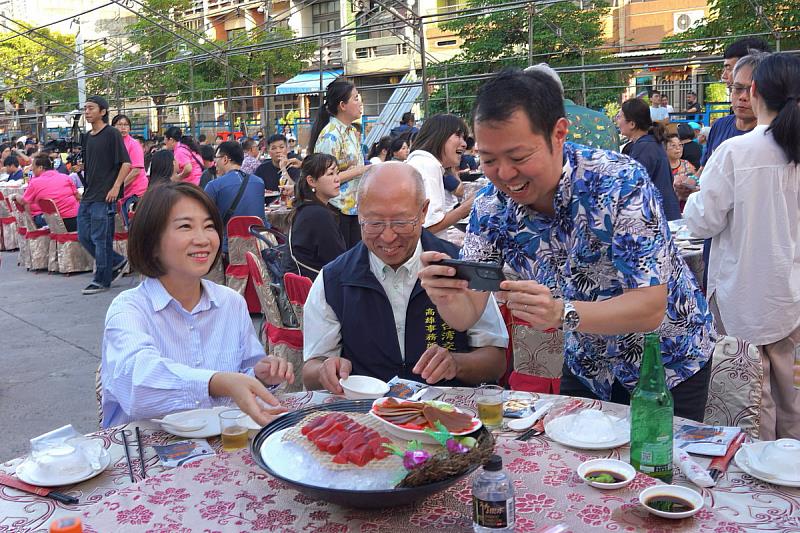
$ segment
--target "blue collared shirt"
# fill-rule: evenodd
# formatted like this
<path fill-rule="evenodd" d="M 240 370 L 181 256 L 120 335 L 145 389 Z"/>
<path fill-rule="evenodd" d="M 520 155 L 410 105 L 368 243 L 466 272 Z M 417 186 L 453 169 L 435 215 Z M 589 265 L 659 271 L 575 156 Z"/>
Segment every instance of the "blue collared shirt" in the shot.
<path fill-rule="evenodd" d="M 203 279 L 201 299 L 191 312 L 187 311 L 166 290 L 158 279 L 146 278 L 141 284 L 118 295 L 107 310 L 102 348 L 103 428 L 137 420 L 158 417 L 181 410 L 211 407 L 227 403 L 227 398 L 210 398 L 208 387 L 211 377 L 218 371 L 253 373 L 253 366 L 266 355 L 253 327 L 244 298 L 231 289 Z"/>

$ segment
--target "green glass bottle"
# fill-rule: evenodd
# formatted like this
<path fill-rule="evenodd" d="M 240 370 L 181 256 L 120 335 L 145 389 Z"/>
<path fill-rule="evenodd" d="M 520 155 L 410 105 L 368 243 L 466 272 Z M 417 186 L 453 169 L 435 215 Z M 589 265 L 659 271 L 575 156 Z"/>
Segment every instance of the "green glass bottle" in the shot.
<path fill-rule="evenodd" d="M 640 369 L 639 381 L 631 396 L 630 406 L 631 420 L 630 463 L 637 470 L 668 483 L 672 483 L 673 473 L 673 425 L 674 407 L 672 395 L 666 384 L 665 373 L 662 360 L 659 334 L 651 333 L 645 336 L 645 344 Z"/>

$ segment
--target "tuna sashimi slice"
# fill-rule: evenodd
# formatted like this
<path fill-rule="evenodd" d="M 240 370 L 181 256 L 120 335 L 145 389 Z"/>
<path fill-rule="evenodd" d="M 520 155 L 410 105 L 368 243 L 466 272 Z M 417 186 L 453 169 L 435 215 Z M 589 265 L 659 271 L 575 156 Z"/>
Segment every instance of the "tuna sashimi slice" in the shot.
<path fill-rule="evenodd" d="M 359 466 L 365 466 L 370 460 L 374 458 L 372 451 L 368 443 L 365 443 L 360 446 L 347 452 L 348 461 Z"/>

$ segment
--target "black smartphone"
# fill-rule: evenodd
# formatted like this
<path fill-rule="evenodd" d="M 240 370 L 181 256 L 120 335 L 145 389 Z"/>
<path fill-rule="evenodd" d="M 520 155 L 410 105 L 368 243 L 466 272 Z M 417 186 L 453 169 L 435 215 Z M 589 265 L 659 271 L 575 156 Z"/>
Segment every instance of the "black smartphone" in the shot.
<path fill-rule="evenodd" d="M 468 261 L 453 259 L 444 259 L 439 264 L 452 267 L 456 270 L 455 278 L 469 281 L 468 288 L 481 291 L 500 291 L 500 283 L 506 279 L 502 271 L 502 265 L 498 263 L 485 263 Z"/>

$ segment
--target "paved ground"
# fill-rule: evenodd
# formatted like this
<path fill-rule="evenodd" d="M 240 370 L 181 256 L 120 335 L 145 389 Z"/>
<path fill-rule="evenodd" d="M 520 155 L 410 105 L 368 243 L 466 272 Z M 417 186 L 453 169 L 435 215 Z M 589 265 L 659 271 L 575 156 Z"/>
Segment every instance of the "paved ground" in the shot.
<path fill-rule="evenodd" d="M 1 252 L 0 277 L 0 462 L 22 455 L 28 451 L 30 438 L 69 423 L 83 434 L 98 429 L 97 412 L 94 390 L 94 376 L 100 360 L 102 331 L 106 310 L 116 294 L 135 285 L 136 279 L 129 277 L 123 278 L 108 292 L 90 296 L 81 295 L 80 290 L 91 281 L 91 274 L 65 276 L 54 274 L 28 272 L 16 265 L 17 253 Z"/>

